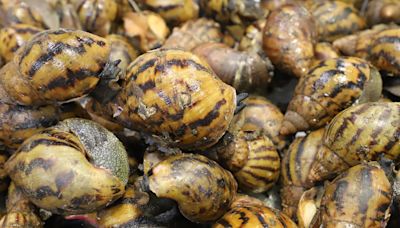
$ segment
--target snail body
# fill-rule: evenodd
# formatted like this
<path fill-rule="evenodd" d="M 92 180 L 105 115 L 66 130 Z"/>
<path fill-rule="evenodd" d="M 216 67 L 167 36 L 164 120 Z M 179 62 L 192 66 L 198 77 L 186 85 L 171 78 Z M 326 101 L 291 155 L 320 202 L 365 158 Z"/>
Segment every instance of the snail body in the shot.
<path fill-rule="evenodd" d="M 107 62 L 110 49 L 109 44 L 102 38 L 82 31 L 61 29 L 56 30 L 47 30 L 37 34 L 21 48 L 16 53 L 14 59 L 4 66 L 0 71 L 0 100 L 8 104 L 34 105 L 53 104 L 57 102 L 63 102 L 83 96 L 92 91 L 100 80 L 101 74 Z"/>
<path fill-rule="evenodd" d="M 219 140 L 228 128 L 236 107 L 236 96 L 235 89 L 222 82 L 205 62 L 191 53 L 179 50 L 167 50 L 161 49 L 141 55 L 135 61 L 131 63 L 127 70 L 127 75 L 121 87 L 121 91 L 107 105 L 107 114 L 114 115 L 114 119 L 126 128 L 147 132 L 160 137 L 170 145 L 181 148 L 198 150 L 212 146 Z"/>
<path fill-rule="evenodd" d="M 294 95 L 291 100 L 286 111 L 281 133 L 285 135 L 294 133 L 297 131 L 307 130 L 320 128 L 326 124 L 338 113 L 354 104 L 360 103 L 377 101 L 380 98 L 382 90 L 382 81 L 379 72 L 366 61 L 355 57 L 341 57 L 334 59 L 329 59 L 321 62 L 309 71 L 308 75 L 301 78 L 296 86 Z"/>
<path fill-rule="evenodd" d="M 317 34 L 314 20 L 312 16 L 302 5 L 288 4 L 274 11 L 268 16 L 266 24 L 263 31 L 263 48 L 270 60 L 277 69 L 281 70 L 297 77 L 300 77 L 306 74 L 311 66 L 312 60 L 314 56 L 314 49 L 313 47 L 317 40 Z"/>
<path fill-rule="evenodd" d="M 22 144 L 19 149 L 7 162 L 5 166 L 6 170 L 16 185 L 28 198 L 34 204 L 53 213 L 66 215 L 88 213 L 105 207 L 123 195 L 125 185 L 128 180 L 128 160 L 126 152 L 121 142 L 110 132 L 101 126 L 91 121 L 77 118 L 73 118 L 62 121 L 57 125 L 31 137 Z M 90 161 L 84 156 L 89 156 Z"/>
<path fill-rule="evenodd" d="M 310 172 L 310 179 L 314 181 L 325 180 L 351 167 L 366 161 L 376 160 L 379 156 L 384 155 L 385 157 L 394 161 L 398 161 L 400 152 L 400 141 L 398 132 L 400 131 L 399 116 L 400 116 L 399 109 L 400 104 L 395 102 L 372 102 L 351 107 L 338 114 L 330 123 L 327 128 L 323 137 L 323 146 L 318 152 L 316 156 Z"/>
<path fill-rule="evenodd" d="M 148 181 L 149 189 L 159 197 L 169 198 L 177 201 L 181 213 L 188 219 L 195 222 L 211 222 L 216 220 L 224 214 L 229 208 L 236 194 L 237 184 L 231 173 L 225 170 L 215 162 L 201 155 L 191 154 L 181 154 L 171 156 L 154 166 L 148 173 Z"/>

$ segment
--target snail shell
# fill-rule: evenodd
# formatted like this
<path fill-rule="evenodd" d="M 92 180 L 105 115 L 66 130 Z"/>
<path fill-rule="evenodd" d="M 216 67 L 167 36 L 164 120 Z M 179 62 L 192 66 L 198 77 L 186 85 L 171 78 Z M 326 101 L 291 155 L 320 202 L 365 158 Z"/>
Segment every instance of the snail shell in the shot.
<path fill-rule="evenodd" d="M 115 119 L 125 127 L 132 129 L 150 133 L 163 138 L 172 146 L 187 149 L 202 149 L 214 145 L 223 135 L 228 128 L 236 107 L 236 96 L 235 89 L 222 82 L 205 62 L 191 53 L 179 50 L 167 50 L 162 49 L 140 55 L 128 68 L 127 75 L 120 92 L 108 105 L 107 113 L 114 115 Z"/>
<path fill-rule="evenodd" d="M 40 15 L 38 11 L 31 7 L 26 3 L 21 1 L 11 1 L 8 5 L 7 3 L 2 6 L 4 11 L 6 15 L 2 19 L 2 23 L 6 26 L 12 25 L 15 24 L 26 24 L 34 26 L 38 28 L 40 28 L 47 29 L 48 27 L 44 21 L 43 17 Z"/>
<path fill-rule="evenodd" d="M 336 179 L 326 186 L 322 199 L 320 212 L 322 227 L 385 227 L 390 217 L 390 207 L 392 199 L 392 188 L 390 183 L 384 172 L 377 163 L 357 165 L 353 167 L 336 178 Z"/>
<path fill-rule="evenodd" d="M 106 36 L 106 39 L 110 45 L 111 51 L 110 49 L 109 60 L 111 62 L 115 62 L 113 61 L 119 60 L 121 61 L 118 66 L 121 70 L 124 73 L 129 64 L 134 60 L 135 60 L 138 55 L 138 54 L 137 50 L 135 50 L 125 37 L 120 35 L 115 34 L 111 34 L 111 35 Z"/>
<path fill-rule="evenodd" d="M 281 193 L 283 212 L 292 218 L 295 218 L 298 204 L 301 197 L 304 191 L 311 186 L 309 179 L 309 174 L 316 155 L 322 144 L 321 142 L 324 134 L 324 128 L 310 132 L 307 136 L 295 138 L 282 158 L 281 176 L 282 184 Z"/>
<path fill-rule="evenodd" d="M 312 225 L 319 223 L 318 218 L 320 210 L 322 197 L 324 193 L 324 188 L 320 186 L 316 186 L 306 191 L 302 194 L 298 204 L 297 215 L 298 223 L 300 228 L 304 228 L 315 227 Z"/>
<path fill-rule="evenodd" d="M 123 195 L 129 172 L 127 154 L 122 144 L 113 134 L 94 122 L 83 119 L 73 118 L 62 121 L 57 125 L 31 137 L 24 142 L 19 149 L 7 162 L 5 166 L 6 170 L 14 182 L 34 205 L 57 214 L 77 214 L 88 213 L 105 207 Z"/>
<path fill-rule="evenodd" d="M 392 22 L 396 23 L 400 23 L 400 5 L 399 1 L 395 0 L 371 0 L 368 4 L 367 9 L 365 15 L 369 25 L 373 25 L 381 23 L 388 23 Z"/>
<path fill-rule="evenodd" d="M 101 73 L 106 64 L 110 50 L 109 44 L 102 38 L 86 32 L 61 29 L 56 30 L 47 30 L 37 34 L 25 45 L 17 51 L 13 60 L 4 66 L 0 71 L 0 99 L 7 103 L 26 105 L 39 105 L 66 101 L 83 96 L 92 91 L 99 81 Z"/>
<path fill-rule="evenodd" d="M 390 160 L 398 161 L 400 153 L 400 118 L 400 103 L 392 102 L 377 102 L 358 105 L 347 109 L 337 115 L 330 123 L 327 128 L 323 137 L 323 146 L 318 152 L 316 156 L 310 172 L 310 180 L 316 181 L 325 180 L 347 169 L 364 161 L 376 160 L 379 156 L 384 155 Z"/>
<path fill-rule="evenodd" d="M 331 43 L 325 42 L 320 42 L 316 44 L 314 48 L 316 63 L 313 65 L 317 65 L 318 62 L 321 61 L 339 57 L 339 50 L 334 47 Z"/>
<path fill-rule="evenodd" d="M 225 146 L 218 149 L 218 156 L 220 163 L 233 173 L 238 182 L 239 186 L 242 190 L 256 193 L 263 192 L 271 188 L 275 184 L 278 179 L 280 170 L 280 160 L 279 155 L 272 141 L 267 137 L 263 135 L 257 137 L 257 134 L 241 131 L 233 135 L 232 141 L 227 143 Z"/>
<path fill-rule="evenodd" d="M 159 197 L 168 198 L 177 201 L 179 209 L 184 216 L 191 221 L 196 222 L 211 222 L 216 220 L 224 214 L 229 208 L 236 194 L 237 188 L 237 184 L 231 173 L 225 170 L 215 162 L 201 155 L 191 154 L 181 154 L 171 156 L 159 163 L 149 171 L 148 176 L 149 189 Z"/>
<path fill-rule="evenodd" d="M 285 119 L 282 125 L 281 134 L 285 135 L 294 133 L 298 131 L 314 129 L 320 128 L 326 124 L 338 113 L 354 104 L 372 101 L 376 101 L 380 98 L 382 90 L 382 81 L 379 72 L 366 61 L 355 57 L 340 57 L 342 58 L 330 59 L 321 62 L 309 71 L 308 75 L 301 77 L 296 87 L 294 95 L 289 104 L 285 115 Z"/>
<path fill-rule="evenodd" d="M 273 11 L 268 17 L 263 33 L 263 48 L 268 57 L 276 68 L 286 72 L 299 78 L 308 72 L 314 56 L 314 45 L 317 39 L 317 32 L 314 20 L 312 16 L 305 8 L 300 5 L 289 4 L 283 6 L 277 10 Z"/>

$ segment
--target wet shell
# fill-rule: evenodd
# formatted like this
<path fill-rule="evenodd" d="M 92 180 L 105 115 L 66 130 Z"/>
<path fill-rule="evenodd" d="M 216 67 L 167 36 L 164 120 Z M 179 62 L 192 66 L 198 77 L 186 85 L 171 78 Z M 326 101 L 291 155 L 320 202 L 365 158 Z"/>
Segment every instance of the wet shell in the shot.
<path fill-rule="evenodd" d="M 354 104 L 372 101 L 376 101 L 380 98 L 382 90 L 382 82 L 379 72 L 366 61 L 364 60 L 352 57 L 341 57 L 343 58 L 329 59 L 321 62 L 309 71 L 308 75 L 301 78 L 296 86 L 294 95 L 291 100 L 286 111 L 281 133 L 285 135 L 294 133 L 298 131 L 320 128 L 326 124 L 338 113 Z"/>
<path fill-rule="evenodd" d="M 203 18 L 195 20 L 186 22 L 180 27 L 175 27 L 172 33 L 164 43 L 163 48 L 175 48 L 190 51 L 194 48 L 203 43 L 210 42 L 221 42 L 223 36 L 220 30 L 220 25 L 214 21 L 209 19 Z"/>
<path fill-rule="evenodd" d="M 281 70 L 298 77 L 304 76 L 308 72 L 314 56 L 314 45 L 317 39 L 317 32 L 314 20 L 311 14 L 303 7 L 299 5 L 289 5 L 284 6 L 273 12 L 269 15 L 263 32 L 263 48 L 269 58 L 275 67 Z"/>
<path fill-rule="evenodd" d="M 17 187 L 21 189 L 31 202 L 37 206 L 53 213 L 66 215 L 73 214 L 89 213 L 107 206 L 123 195 L 129 172 L 127 154 L 122 144 L 113 134 L 94 122 L 83 119 L 73 118 L 62 121 L 57 125 L 31 137 L 24 142 L 19 149 L 7 162 L 5 166 L 6 170 Z"/>
<path fill-rule="evenodd" d="M 211 227 L 216 228 L 225 228 L 230 227 L 235 228 L 244 227 L 242 228 L 265 227 L 276 228 L 281 227 L 292 228 L 296 228 L 297 226 L 289 217 L 282 213 L 277 210 L 265 206 L 255 205 L 250 204 L 248 205 L 238 206 L 233 208 L 228 212 Z"/>
<path fill-rule="evenodd" d="M 312 7 L 311 12 L 316 20 L 320 40 L 330 42 L 345 35 L 352 34 L 357 31 L 364 29 L 366 27 L 366 23 L 364 19 L 359 14 L 358 10 L 354 8 L 351 4 L 347 4 L 343 2 L 339 1 L 325 1 L 321 3 L 316 4 Z"/>
<path fill-rule="evenodd" d="M 282 200 L 283 212 L 293 218 L 295 219 L 298 203 L 304 191 L 311 186 L 309 179 L 309 174 L 316 155 L 322 144 L 321 142 L 324 134 L 324 129 L 318 129 L 320 130 L 313 131 L 305 137 L 299 137 L 295 138 L 282 158 L 281 177 L 282 183 L 281 196 Z"/>
<path fill-rule="evenodd" d="M 392 199 L 392 187 L 383 170 L 376 164 L 364 164 L 353 167 L 336 178 L 333 182 L 326 186 L 324 195 L 322 199 L 320 212 L 321 216 L 322 227 L 385 227 L 390 216 L 390 207 Z"/>
<path fill-rule="evenodd" d="M 277 107 L 265 98 L 261 96 L 256 96 L 252 95 L 242 102 L 246 105 L 239 113 L 235 115 L 230 125 L 229 132 L 234 133 L 240 131 L 255 131 L 260 132 L 271 140 L 272 140 L 275 145 L 277 149 L 283 149 L 286 143 L 283 137 L 279 133 L 284 117 L 278 107 Z"/>
<path fill-rule="evenodd" d="M 41 32 L 43 30 L 40 28 L 38 28 L 31 25 L 23 24 L 16 24 L 11 26 L 0 29 L 0 41 L 2 42 L 0 46 L 0 53 L 1 59 L 2 57 L 6 63 L 12 60 L 17 50 L 26 43 L 37 33 Z"/>
<path fill-rule="evenodd" d="M 280 170 L 280 160 L 279 155 L 272 141 L 267 137 L 263 135 L 259 136 L 257 134 L 240 131 L 234 135 L 231 141 L 218 150 L 218 156 L 220 163 L 233 173 L 238 182 L 240 188 L 245 191 L 258 193 L 263 192 L 271 188 L 275 184 L 278 179 Z"/>
<path fill-rule="evenodd" d="M 153 192 L 159 197 L 169 198 L 177 201 L 181 213 L 188 219 L 195 222 L 211 222 L 216 220 L 224 214 L 229 208 L 236 194 L 237 186 L 232 174 L 222 168 L 215 162 L 201 155 L 189 154 L 182 154 L 172 156 L 156 165 L 148 174 L 149 188 Z"/>
<path fill-rule="evenodd" d="M 370 46 L 368 59 L 380 70 L 387 72 L 395 76 L 399 76 L 400 74 L 400 28 L 396 29 L 385 30 L 381 32 L 374 36 L 371 46 Z"/>
<path fill-rule="evenodd" d="M 97 35 L 102 36 L 106 36 L 110 31 L 112 23 L 115 19 L 117 15 L 117 3 L 113 0 L 84 0 L 77 9 L 78 16 L 81 22 L 82 26 L 84 30 Z"/>
<path fill-rule="evenodd" d="M 110 47 L 106 40 L 95 35 L 81 31 L 75 30 L 57 29 L 59 30 L 47 30 L 37 34 L 24 46 L 17 51 L 14 59 L 3 67 L 0 71 L 0 99 L 4 102 L 13 104 L 30 105 L 37 105 L 68 101 L 75 98 L 83 96 L 92 91 L 100 80 L 100 75 L 108 60 L 108 56 L 110 51 Z"/>
<path fill-rule="evenodd" d="M 17 105 L 11 105 L 0 103 L 0 142 L 7 150 L 12 151 L 16 150 L 20 145 L 23 141 L 35 134 L 45 129 L 56 124 L 59 120 L 60 110 L 53 106 L 30 107 L 23 106 Z"/>
<path fill-rule="evenodd" d="M 384 155 L 391 160 L 398 161 L 400 153 L 400 110 L 400 103 L 392 102 L 384 102 L 380 103 L 376 102 L 374 103 L 368 103 L 352 107 L 345 110 L 339 114 L 330 122 L 324 135 L 323 142 L 324 147 L 319 150 L 315 158 L 310 174 L 310 179 L 317 181 L 326 179 L 364 161 L 377 160 L 379 156 Z"/>
<path fill-rule="evenodd" d="M 366 15 L 367 21 L 369 25 L 373 25 L 381 23 L 388 23 L 392 22 L 396 23 L 400 23 L 400 2 L 397 0 L 371 0 L 368 4 L 366 12 Z"/>
<path fill-rule="evenodd" d="M 181 148 L 198 150 L 212 146 L 219 140 L 228 128 L 236 107 L 236 96 L 235 89 L 222 82 L 205 62 L 191 53 L 179 50 L 165 50 L 161 49 L 144 54 L 136 59 L 128 68 L 127 78 L 122 86 L 122 90 L 108 106 L 108 114 L 114 115 L 115 119 L 125 127 L 150 133 L 162 137 L 171 145 Z"/>
<path fill-rule="evenodd" d="M 204 58 L 221 80 L 228 84 L 233 86 L 238 92 L 254 92 L 258 91 L 261 93 L 265 93 L 273 75 L 273 67 L 270 62 L 265 61 L 258 55 L 254 53 L 243 52 L 237 51 L 221 43 L 205 43 L 198 46 L 192 50 L 193 53 L 203 58 Z"/>

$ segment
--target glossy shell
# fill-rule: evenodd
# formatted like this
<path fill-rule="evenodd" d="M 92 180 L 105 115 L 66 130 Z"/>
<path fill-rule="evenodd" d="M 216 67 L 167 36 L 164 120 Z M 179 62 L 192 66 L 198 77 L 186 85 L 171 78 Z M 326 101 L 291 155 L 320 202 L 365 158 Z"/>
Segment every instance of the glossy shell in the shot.
<path fill-rule="evenodd" d="M 395 76 L 399 76 L 400 74 L 400 41 L 399 36 L 400 38 L 400 28 L 396 29 L 385 30 L 381 32 L 374 36 L 371 46 L 370 46 L 368 59 L 380 70 L 387 72 Z"/>
<path fill-rule="evenodd" d="M 305 137 L 299 137 L 295 138 L 283 156 L 282 160 L 281 175 L 282 184 L 281 193 L 283 212 L 293 218 L 296 217 L 296 214 L 298 203 L 304 191 L 311 186 L 309 179 L 309 174 L 316 155 L 322 144 L 321 142 L 324 134 L 324 129 L 318 129 L 320 130 L 313 131 Z"/>
<path fill-rule="evenodd" d="M 350 57 L 341 57 L 343 58 L 329 59 L 321 62 L 316 66 L 305 76 L 300 79 L 295 89 L 294 95 L 289 103 L 281 131 L 282 134 L 289 134 L 304 130 L 316 129 L 325 125 L 338 113 L 354 104 L 372 101 L 376 101 L 380 98 L 382 90 L 382 82 L 379 72 L 366 61 L 358 58 Z"/>
<path fill-rule="evenodd" d="M 327 186 L 321 203 L 321 219 L 323 227 L 385 227 L 390 216 L 390 208 L 392 197 L 392 188 L 383 170 L 377 164 L 373 165 L 370 164 L 356 165 L 339 176 L 331 183 Z"/>
<path fill-rule="evenodd" d="M 158 50 L 144 54 L 137 58 L 128 68 L 127 78 L 122 86 L 123 90 L 112 103 L 109 111 L 123 126 L 136 130 L 142 130 L 162 137 L 171 145 L 187 149 L 199 149 L 209 147 L 216 143 L 226 131 L 233 116 L 236 105 L 236 96 L 235 89 L 224 83 L 217 77 L 206 63 L 196 56 L 188 52 L 177 50 Z"/>
<path fill-rule="evenodd" d="M 175 24 L 180 24 L 187 21 L 198 18 L 199 12 L 199 7 L 196 0 L 167 0 L 169 1 L 161 0 L 139 0 L 144 3 L 146 7 L 152 11 L 156 12 L 162 16 L 168 23 Z"/>
<path fill-rule="evenodd" d="M 303 76 L 308 72 L 314 56 L 314 49 L 313 47 L 317 40 L 317 33 L 314 20 L 311 14 L 302 6 L 289 4 L 282 7 L 278 10 L 272 12 L 268 17 L 263 33 L 263 48 L 271 62 L 279 69 L 297 77 Z"/>
<path fill-rule="evenodd" d="M 24 142 L 19 149 L 7 162 L 5 167 L 11 178 L 32 203 L 53 213 L 66 215 L 73 214 L 88 213 L 105 207 L 123 195 L 125 185 L 128 180 L 128 161 L 126 152 L 121 142 L 111 133 L 99 125 L 89 120 L 73 118 L 61 122 L 57 125 L 31 137 Z"/>
<path fill-rule="evenodd" d="M 311 12 L 316 20 L 320 40 L 326 41 L 330 42 L 345 35 L 352 34 L 357 31 L 364 29 L 366 27 L 366 23 L 363 17 L 360 16 L 358 10 L 350 4 L 345 3 L 341 1 L 326 1 L 316 4 L 312 7 Z"/>
<path fill-rule="evenodd" d="M 115 19 L 117 15 L 117 3 L 113 0 L 83 0 L 77 9 L 78 16 L 81 22 L 82 26 L 84 30 L 100 36 L 106 36 L 109 32 L 111 28 L 112 23 Z"/>
<path fill-rule="evenodd" d="M 3 61 L 8 62 L 12 60 L 17 50 L 26 43 L 37 33 L 41 32 L 43 30 L 40 28 L 38 28 L 31 25 L 23 24 L 16 24 L 11 26 L 0 29 L 0 41 L 2 42 L 0 46 L 0 56 L 5 60 Z"/>
<path fill-rule="evenodd" d="M 243 228 L 266 227 L 275 228 L 279 228 L 283 227 L 290 228 L 296 228 L 297 226 L 289 217 L 282 213 L 274 209 L 268 207 L 257 205 L 253 205 L 249 204 L 251 205 L 246 205 L 235 207 L 228 212 L 211 227 L 216 228 L 225 228 L 229 227 L 236 228 L 242 227 Z"/>
<path fill-rule="evenodd" d="M 258 193 L 263 192 L 271 188 L 275 184 L 278 179 L 280 170 L 280 160 L 279 155 L 272 141 L 267 137 L 263 135 L 257 137 L 257 134 L 240 131 L 234 135 L 232 141 L 227 143 L 228 144 L 218 150 L 218 156 L 220 163 L 224 165 L 227 169 L 231 171 L 237 180 L 240 188 L 245 191 Z"/>
<path fill-rule="evenodd" d="M 237 188 L 237 184 L 232 175 L 221 167 L 215 162 L 201 155 L 189 154 L 182 154 L 172 156 L 157 164 L 148 174 L 148 178 L 150 190 L 155 193 L 158 197 L 163 197 L 172 199 L 177 201 L 180 210 L 183 215 L 190 220 L 196 222 L 211 222 L 216 220 L 224 214 L 229 208 L 236 194 Z"/>
<path fill-rule="evenodd" d="M 265 98 L 261 96 L 250 95 L 247 99 L 242 102 L 246 105 L 239 113 L 235 115 L 230 125 L 229 132 L 233 133 L 239 131 L 257 131 L 268 137 L 275 145 L 277 149 L 282 149 L 285 145 L 285 140 L 279 133 L 283 120 L 284 116 L 279 109 L 279 108 Z"/>
<path fill-rule="evenodd" d="M 175 27 L 172 33 L 164 43 L 163 48 L 175 48 L 190 51 L 197 46 L 203 43 L 210 42 L 222 42 L 222 34 L 220 30 L 220 25 L 212 20 L 204 18 L 201 18 L 196 20 L 186 22 L 180 27 Z"/>
<path fill-rule="evenodd" d="M 320 150 L 317 154 L 309 177 L 315 180 L 324 180 L 350 167 L 361 163 L 365 161 L 377 160 L 381 154 L 392 160 L 398 161 L 400 153 L 400 118 L 400 103 L 392 102 L 368 103 L 352 107 L 345 110 L 336 116 L 327 127 L 323 140 L 324 148 Z"/>
<path fill-rule="evenodd" d="M 105 39 L 86 32 L 62 29 L 56 30 L 49 30 L 36 34 L 24 47 L 19 49 L 14 59 L 6 65 L 0 71 L 0 99 L 6 102 L 27 105 L 35 105 L 67 101 L 85 95 L 94 89 L 99 80 L 99 76 L 108 60 L 108 56 L 110 51 L 110 47 Z"/>

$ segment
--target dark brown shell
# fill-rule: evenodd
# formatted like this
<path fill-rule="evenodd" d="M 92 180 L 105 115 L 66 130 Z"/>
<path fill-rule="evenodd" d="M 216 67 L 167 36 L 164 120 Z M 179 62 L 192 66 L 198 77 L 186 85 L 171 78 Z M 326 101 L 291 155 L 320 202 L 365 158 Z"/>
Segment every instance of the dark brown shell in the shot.
<path fill-rule="evenodd" d="M 171 156 L 156 165 L 148 174 L 149 189 L 159 197 L 169 198 L 177 201 L 181 213 L 188 219 L 195 222 L 211 222 L 216 220 L 224 214 L 229 208 L 234 199 L 237 189 L 237 184 L 232 174 L 221 167 L 215 162 L 201 155 L 189 154 L 181 154 Z"/>
<path fill-rule="evenodd" d="M 269 62 L 265 61 L 258 55 L 254 53 L 243 52 L 237 51 L 221 43 L 205 43 L 198 46 L 192 50 L 193 53 L 203 58 L 204 58 L 221 80 L 228 84 L 233 86 L 238 92 L 252 92 L 259 91 L 264 94 L 271 79 L 273 74 L 273 67 Z"/>
<path fill-rule="evenodd" d="M 314 46 L 317 40 L 317 32 L 314 20 L 312 16 L 305 8 L 300 5 L 292 5 L 288 4 L 272 12 L 268 17 L 263 33 L 263 48 L 269 58 L 276 68 L 298 77 L 304 76 L 308 71 L 311 66 L 314 55 Z"/>

